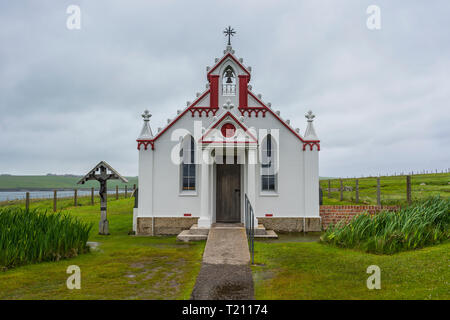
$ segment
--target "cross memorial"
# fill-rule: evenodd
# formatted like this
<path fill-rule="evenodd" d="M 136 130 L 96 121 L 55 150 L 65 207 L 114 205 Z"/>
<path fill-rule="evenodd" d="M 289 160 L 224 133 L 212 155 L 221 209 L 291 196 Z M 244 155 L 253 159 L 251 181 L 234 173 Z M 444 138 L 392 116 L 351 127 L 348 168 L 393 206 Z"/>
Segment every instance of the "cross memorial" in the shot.
<path fill-rule="evenodd" d="M 122 176 L 108 164 L 104 161 L 102 161 L 98 164 L 76 184 L 83 184 L 87 181 L 92 180 L 97 180 L 100 184 L 100 188 L 99 193 L 101 201 L 100 206 L 101 214 L 101 218 L 99 224 L 99 235 L 109 235 L 109 224 L 107 218 L 107 181 L 109 180 L 118 179 L 125 183 L 128 183 L 128 180 Z"/>

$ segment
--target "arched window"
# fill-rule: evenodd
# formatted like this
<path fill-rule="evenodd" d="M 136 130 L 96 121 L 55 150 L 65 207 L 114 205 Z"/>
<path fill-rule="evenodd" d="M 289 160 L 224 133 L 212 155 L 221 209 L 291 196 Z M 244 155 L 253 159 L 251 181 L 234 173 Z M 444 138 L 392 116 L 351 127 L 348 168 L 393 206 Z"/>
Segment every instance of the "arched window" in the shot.
<path fill-rule="evenodd" d="M 227 66 L 224 71 L 222 79 L 222 92 L 223 96 L 235 96 L 236 94 L 236 78 L 235 73 L 232 67 L 231 66 Z"/>
<path fill-rule="evenodd" d="M 183 139 L 182 146 L 180 153 L 182 159 L 181 166 L 181 190 L 196 190 L 196 176 L 195 153 L 195 144 L 193 136 L 188 135 Z"/>
<path fill-rule="evenodd" d="M 277 157 L 275 143 L 273 138 L 270 134 L 265 137 L 262 144 L 261 157 L 261 187 L 262 191 L 276 191 L 277 163 L 276 165 Z"/>

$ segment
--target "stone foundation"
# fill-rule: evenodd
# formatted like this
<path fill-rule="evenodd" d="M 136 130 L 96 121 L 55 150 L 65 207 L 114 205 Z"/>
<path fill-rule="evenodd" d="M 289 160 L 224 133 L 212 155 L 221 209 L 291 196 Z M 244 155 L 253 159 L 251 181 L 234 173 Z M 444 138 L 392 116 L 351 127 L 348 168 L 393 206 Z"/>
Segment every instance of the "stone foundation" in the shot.
<path fill-rule="evenodd" d="M 277 217 L 257 217 L 258 223 L 263 224 L 267 230 L 273 230 L 276 232 L 304 232 L 302 231 L 308 232 L 321 231 L 321 217 L 314 218 L 290 217 L 279 218 Z M 304 228 L 303 222 L 305 222 L 306 228 Z"/>
<path fill-rule="evenodd" d="M 154 226 L 154 235 L 178 235 L 181 231 L 191 229 L 192 225 L 197 224 L 199 217 L 155 217 Z M 152 217 L 137 217 L 137 235 L 152 235 Z"/>

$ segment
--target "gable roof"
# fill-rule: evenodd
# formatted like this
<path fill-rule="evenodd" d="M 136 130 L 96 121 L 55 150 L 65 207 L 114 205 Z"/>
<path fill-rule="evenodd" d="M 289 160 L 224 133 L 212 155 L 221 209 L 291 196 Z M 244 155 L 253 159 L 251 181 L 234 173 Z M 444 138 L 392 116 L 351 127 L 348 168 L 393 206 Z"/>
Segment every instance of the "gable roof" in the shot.
<path fill-rule="evenodd" d="M 319 142 L 319 140 L 306 140 L 298 133 L 294 130 L 293 130 L 291 126 L 289 125 L 284 121 L 270 108 L 266 105 L 256 96 L 250 91 L 248 91 L 248 94 L 252 96 L 257 102 L 277 119 L 291 132 L 302 142 L 304 143 L 307 142 Z"/>
<path fill-rule="evenodd" d="M 112 172 L 110 175 L 109 179 L 118 179 L 125 183 L 129 182 L 128 181 L 127 179 L 123 177 L 114 169 L 107 163 L 105 161 L 101 161 L 83 177 L 76 183 L 79 184 L 84 184 L 86 181 L 91 180 L 96 180 L 95 175 L 96 171 L 102 167 L 104 167 Z"/>
<path fill-rule="evenodd" d="M 217 62 L 211 69 L 207 74 L 207 80 L 209 81 L 211 73 L 215 71 L 223 62 L 224 61 L 229 57 L 243 70 L 244 70 L 247 75 L 249 76 L 249 81 L 251 77 L 251 76 L 250 72 L 236 59 L 232 53 L 228 52 L 228 53 L 224 55 L 224 57 Z"/>
<path fill-rule="evenodd" d="M 232 143 L 230 142 L 237 143 L 258 143 L 258 141 L 256 137 L 249 131 L 247 127 L 240 122 L 230 111 L 225 112 L 223 116 L 210 126 L 210 127 L 202 136 L 199 140 L 199 142 L 204 143 Z M 227 117 L 229 117 L 242 129 L 245 134 L 247 134 L 251 141 L 232 141 L 228 140 L 218 141 L 205 141 L 204 138 L 208 136 L 210 132 L 218 127 Z"/>
<path fill-rule="evenodd" d="M 181 113 L 177 115 L 177 117 L 170 122 L 166 127 L 155 135 L 151 141 L 155 141 L 166 131 L 174 124 L 185 114 L 194 107 L 198 104 L 198 102 L 202 100 L 206 95 L 210 93 L 210 89 L 208 89 L 202 94 L 190 105 L 185 108 Z M 142 141 L 142 139 L 138 139 L 137 141 Z"/>
<path fill-rule="evenodd" d="M 150 141 L 153 143 L 161 136 L 174 124 L 190 110 L 197 109 L 208 109 L 211 107 L 202 107 L 197 105 L 200 101 L 210 93 L 210 89 L 207 89 L 204 93 L 199 96 L 193 103 L 188 106 L 179 114 L 168 124 L 159 132 L 157 132 L 153 138 L 137 139 L 138 142 L 146 141 Z M 304 138 L 270 108 L 249 90 L 248 93 L 261 107 L 261 108 L 267 111 L 273 115 L 279 121 L 293 134 L 303 143 L 310 142 L 315 142 L 319 144 L 320 140 L 309 140 Z M 234 51 L 225 51 L 226 53 L 207 73 L 207 78 L 209 82 L 211 74 L 228 58 L 231 58 L 248 76 L 250 81 L 251 74 L 242 63 L 240 63 L 233 54 Z M 249 109 L 260 109 L 257 107 L 250 107 L 246 108 L 239 108 L 240 110 Z M 235 118 L 236 122 L 240 125 L 242 125 L 239 121 Z M 218 108 L 213 110 L 219 110 Z M 213 114 L 215 115 L 215 111 Z"/>

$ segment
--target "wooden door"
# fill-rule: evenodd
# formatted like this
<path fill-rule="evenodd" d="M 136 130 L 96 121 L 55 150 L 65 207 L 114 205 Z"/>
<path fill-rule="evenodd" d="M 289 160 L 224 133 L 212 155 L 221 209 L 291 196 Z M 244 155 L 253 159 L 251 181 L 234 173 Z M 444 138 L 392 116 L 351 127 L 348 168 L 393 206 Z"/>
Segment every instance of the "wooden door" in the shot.
<path fill-rule="evenodd" d="M 216 171 L 216 179 L 217 183 L 216 188 L 216 222 L 227 222 L 229 223 L 241 221 L 240 206 L 240 164 L 217 164 Z"/>

